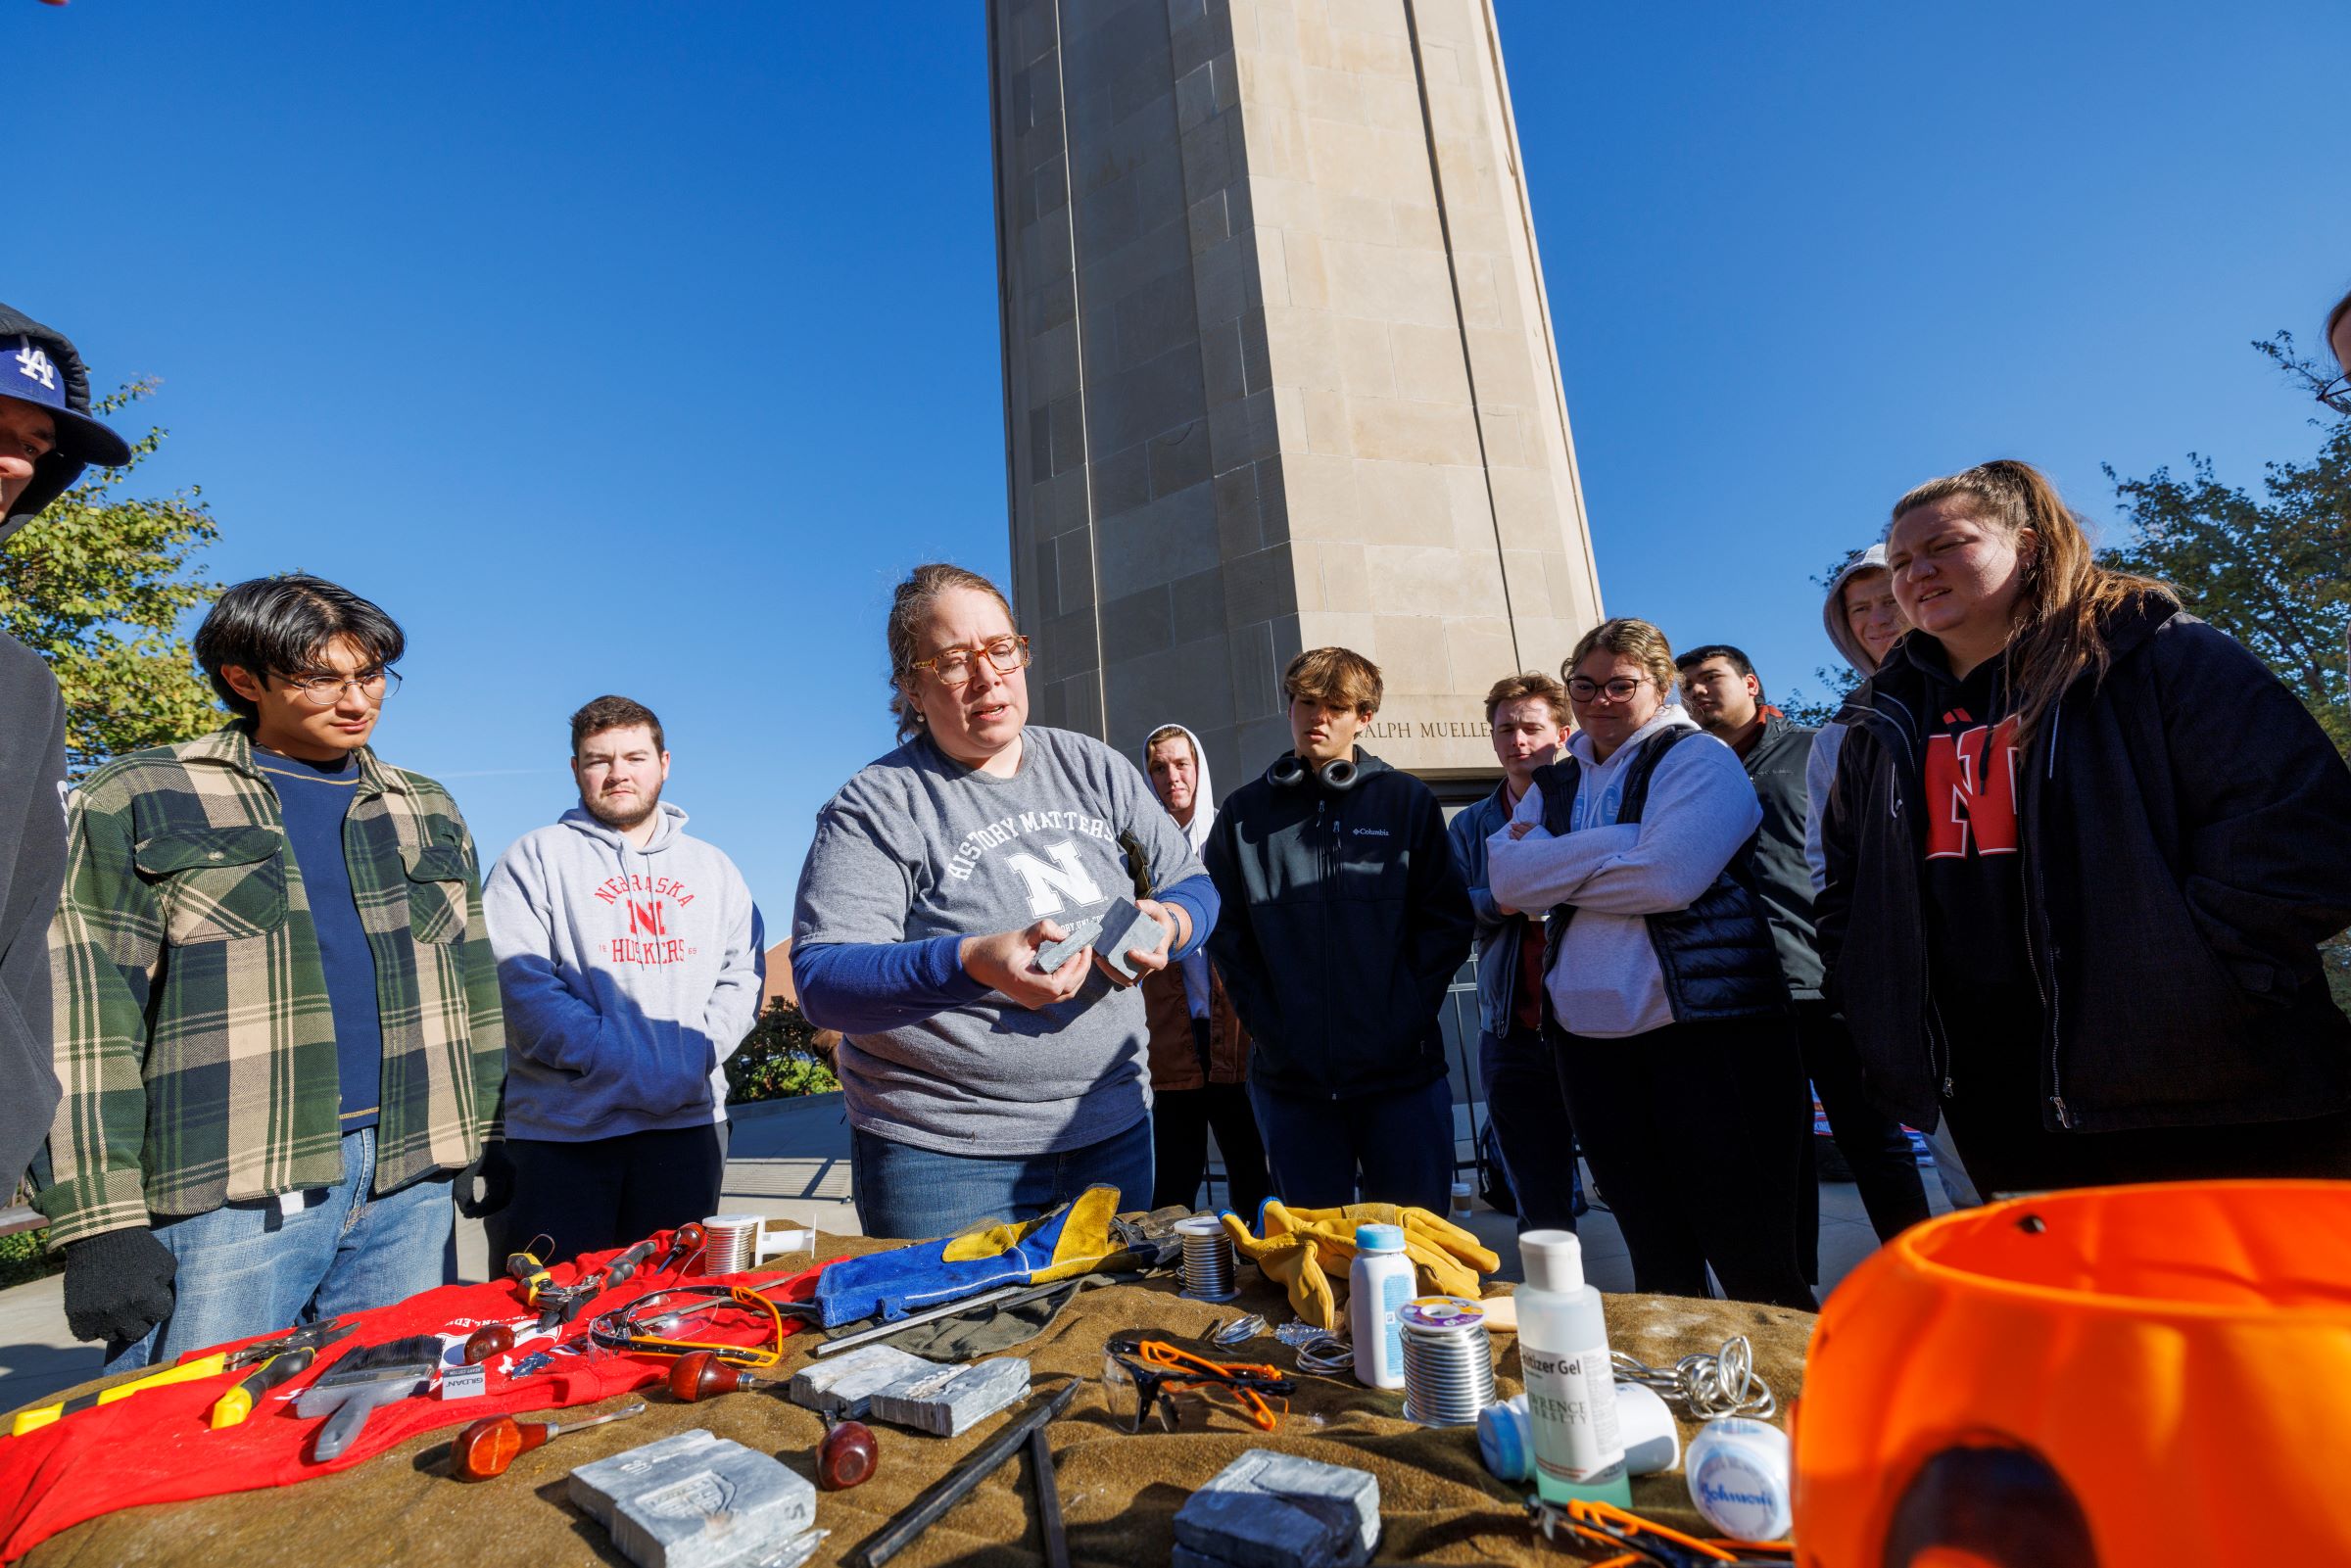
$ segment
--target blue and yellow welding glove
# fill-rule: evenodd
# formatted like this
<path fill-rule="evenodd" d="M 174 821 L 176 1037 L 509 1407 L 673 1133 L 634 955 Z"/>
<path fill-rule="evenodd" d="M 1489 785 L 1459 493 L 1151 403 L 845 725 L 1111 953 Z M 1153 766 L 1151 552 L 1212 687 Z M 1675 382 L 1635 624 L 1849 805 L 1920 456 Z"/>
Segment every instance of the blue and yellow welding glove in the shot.
<path fill-rule="evenodd" d="M 826 1327 L 876 1316 L 891 1320 L 1004 1285 L 1047 1283 L 1092 1272 L 1136 1266 L 1135 1261 L 1111 1232 L 1121 1194 L 1116 1187 L 1095 1185 L 1069 1204 L 1039 1218 L 1020 1223 L 987 1223 L 940 1240 L 918 1243 L 834 1263 L 819 1274 L 815 1299 Z"/>

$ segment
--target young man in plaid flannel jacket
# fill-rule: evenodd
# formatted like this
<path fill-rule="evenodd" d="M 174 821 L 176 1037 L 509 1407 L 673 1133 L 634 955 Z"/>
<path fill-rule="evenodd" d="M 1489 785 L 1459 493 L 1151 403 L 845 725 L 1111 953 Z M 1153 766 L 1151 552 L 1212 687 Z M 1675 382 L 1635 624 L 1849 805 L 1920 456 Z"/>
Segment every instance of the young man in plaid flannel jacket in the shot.
<path fill-rule="evenodd" d="M 494 1136 L 505 1058 L 500 1004 L 473 843 L 454 801 L 435 782 L 383 764 L 367 746 L 406 641 L 377 606 L 328 582 L 295 574 L 238 584 L 220 597 L 196 637 L 197 657 L 236 719 L 212 736 L 129 754 L 95 770 L 71 795 L 67 882 L 51 937 L 62 1104 L 51 1133 L 41 1207 L 65 1255 L 67 1317 L 77 1337 L 107 1341 L 109 1371 L 172 1360 L 186 1350 L 396 1301 L 442 1280 L 455 1179 Z"/>

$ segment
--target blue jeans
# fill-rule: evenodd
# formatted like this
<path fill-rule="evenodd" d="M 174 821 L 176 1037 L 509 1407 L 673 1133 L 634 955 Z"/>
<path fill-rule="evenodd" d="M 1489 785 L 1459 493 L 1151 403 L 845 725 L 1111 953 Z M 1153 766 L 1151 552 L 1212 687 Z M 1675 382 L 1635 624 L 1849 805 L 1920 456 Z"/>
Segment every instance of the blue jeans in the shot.
<path fill-rule="evenodd" d="M 1536 1030 L 1524 1029 L 1514 1021 L 1505 1036 L 1481 1030 L 1478 1059 L 1481 1087 L 1507 1174 L 1517 1205 L 1517 1230 L 1556 1229 L 1574 1231 L 1580 1181 L 1573 1130 L 1560 1086 L 1552 1045 Z"/>
<path fill-rule="evenodd" d="M 1268 1154 L 1275 1195 L 1290 1208 L 1327 1208 L 1358 1202 L 1359 1181 L 1362 1201 L 1421 1208 L 1439 1215 L 1448 1212 L 1455 1163 L 1450 1082 L 1442 1076 L 1425 1087 L 1336 1100 L 1279 1094 L 1253 1080 L 1248 1086 Z"/>
<path fill-rule="evenodd" d="M 108 1347 L 107 1374 L 173 1361 L 188 1351 L 388 1305 L 443 1283 L 443 1253 L 454 1224 L 453 1177 L 425 1176 L 380 1198 L 369 1193 L 374 1171 L 375 1128 L 364 1128 L 342 1137 L 343 1179 L 331 1187 L 303 1192 L 297 1210 L 288 1213 L 277 1198 L 231 1203 L 212 1212 L 159 1223 L 153 1231 L 177 1259 L 172 1314 L 137 1341 Z"/>
<path fill-rule="evenodd" d="M 852 1194 L 861 1227 L 868 1237 L 925 1241 L 949 1235 L 985 1220 L 1025 1220 L 1042 1215 L 1097 1184 L 1118 1187 L 1123 1210 L 1147 1208 L 1153 1189 L 1154 1167 L 1150 1118 L 1146 1116 L 1126 1130 L 1087 1146 L 1062 1153 L 1016 1157 L 964 1156 L 922 1149 L 853 1128 L 851 1156 Z"/>

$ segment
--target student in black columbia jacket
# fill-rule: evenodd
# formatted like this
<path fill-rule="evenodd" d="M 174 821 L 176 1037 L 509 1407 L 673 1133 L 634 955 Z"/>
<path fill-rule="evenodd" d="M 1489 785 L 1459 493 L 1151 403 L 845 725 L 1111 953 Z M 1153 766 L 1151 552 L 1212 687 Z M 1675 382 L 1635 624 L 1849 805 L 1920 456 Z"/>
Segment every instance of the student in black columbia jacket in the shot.
<path fill-rule="evenodd" d="M 2316 946 L 2351 922 L 2351 771 L 2296 698 L 2241 645 L 2183 611 L 2164 587 L 2097 568 L 2079 525 L 2042 474 L 2003 460 L 1918 487 L 1895 507 L 1888 560 L 1912 632 L 1840 715 L 1849 725 L 1823 832 L 1829 879 L 1817 904 L 1822 951 L 1879 1106 L 1918 1126 L 1945 1114 L 1964 1159 L 1987 1193 L 2147 1180 L 2283 1175 L 2351 1178 L 2351 1023 L 2330 1000 Z"/>
<path fill-rule="evenodd" d="M 1439 1018 L 1443 997 L 1469 949 L 1474 925 L 1465 887 L 1451 855 L 1440 806 L 1425 785 L 1355 747 L 1355 737 L 1377 711 L 1383 687 L 1375 665 L 1345 648 L 1318 648 L 1293 658 L 1283 676 L 1295 749 L 1224 801 L 1203 855 L 1223 906 L 1208 950 L 1253 1041 L 1248 1083 L 1278 1195 L 1290 1207 L 1329 1207 L 1363 1199 L 1444 1211 L 1454 1168 L 1451 1101 Z"/>

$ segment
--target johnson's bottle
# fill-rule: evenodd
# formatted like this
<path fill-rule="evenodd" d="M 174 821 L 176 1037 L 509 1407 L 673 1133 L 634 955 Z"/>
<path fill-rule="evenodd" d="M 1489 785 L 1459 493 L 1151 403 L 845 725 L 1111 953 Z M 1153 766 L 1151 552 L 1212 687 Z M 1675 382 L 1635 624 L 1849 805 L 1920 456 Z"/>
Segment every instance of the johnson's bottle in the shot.
<path fill-rule="evenodd" d="M 1614 1384 L 1601 1294 L 1585 1282 L 1579 1239 L 1567 1231 L 1536 1230 L 1519 1236 L 1524 1284 L 1516 1292 L 1518 1336 L 1539 1496 L 1549 1501 L 1597 1500 L 1629 1507 L 1631 1496 L 1616 1408 Z"/>

